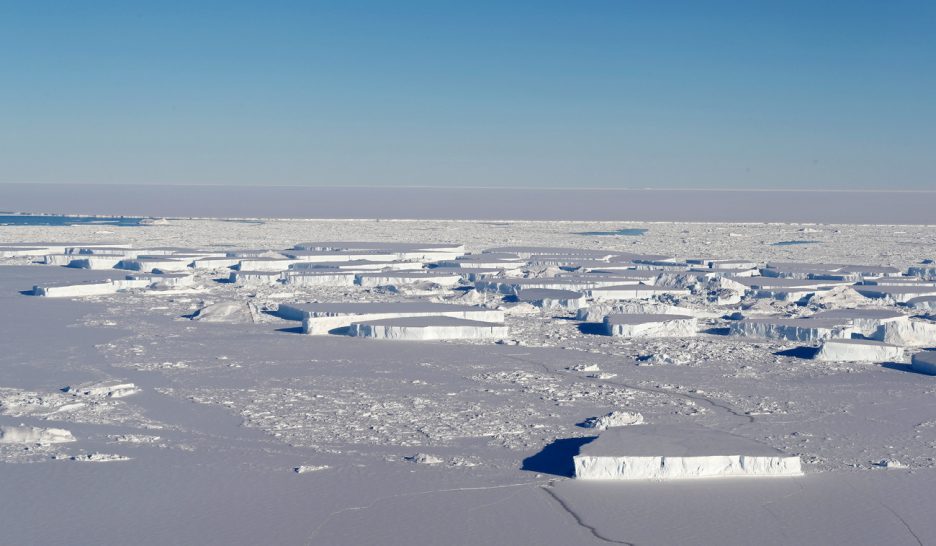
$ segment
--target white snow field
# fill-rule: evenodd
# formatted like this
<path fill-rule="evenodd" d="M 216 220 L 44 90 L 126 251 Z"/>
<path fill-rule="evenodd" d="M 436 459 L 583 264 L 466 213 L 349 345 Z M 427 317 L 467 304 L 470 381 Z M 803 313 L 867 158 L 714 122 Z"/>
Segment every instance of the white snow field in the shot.
<path fill-rule="evenodd" d="M 926 225 L 507 221 L 483 220 L 226 220 L 170 218 L 145 225 L 0 226 L 0 478 L 7 494 L 0 496 L 3 544 L 295 544 L 299 545 L 526 544 L 910 545 L 936 543 L 936 403 L 936 324 L 930 299 L 936 230 Z M 606 336 L 605 319 L 625 334 Z"/>

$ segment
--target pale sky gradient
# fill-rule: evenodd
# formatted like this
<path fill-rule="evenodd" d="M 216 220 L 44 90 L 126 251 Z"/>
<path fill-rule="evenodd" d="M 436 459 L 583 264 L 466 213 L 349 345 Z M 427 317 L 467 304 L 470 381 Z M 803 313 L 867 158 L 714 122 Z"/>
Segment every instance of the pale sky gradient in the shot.
<path fill-rule="evenodd" d="M 415 1 L 133 2 L 0 1 L 0 182 L 198 184 L 661 188 L 834 188 L 929 189 L 936 187 L 936 1 L 580 1 Z"/>

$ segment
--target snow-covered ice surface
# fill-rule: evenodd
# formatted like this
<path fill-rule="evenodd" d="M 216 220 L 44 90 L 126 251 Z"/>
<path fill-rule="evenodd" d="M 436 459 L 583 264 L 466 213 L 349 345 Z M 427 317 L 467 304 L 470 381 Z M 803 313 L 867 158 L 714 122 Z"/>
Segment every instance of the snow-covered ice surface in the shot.
<path fill-rule="evenodd" d="M 787 455 L 762 443 L 729 433 L 693 425 L 650 425 L 631 428 L 616 427 L 612 430 L 602 432 L 596 440 L 584 445 L 574 460 L 576 478 L 588 480 L 668 480 L 733 477 L 786 477 L 802 475 L 800 457 Z"/>
<path fill-rule="evenodd" d="M 65 255 L 65 247 L 125 241 L 145 255 L 186 255 L 291 249 L 305 241 L 377 240 L 390 247 L 342 249 L 384 251 L 402 243 L 423 243 L 407 250 L 440 253 L 438 263 L 452 261 L 450 254 L 499 248 L 531 264 L 516 275 L 549 279 L 584 275 L 569 264 L 608 260 L 609 274 L 590 262 L 591 275 L 629 275 L 678 292 L 635 301 L 589 303 L 588 310 L 532 307 L 503 293 L 472 291 L 474 280 L 464 277 L 459 286 L 373 286 L 227 282 L 233 264 L 187 269 L 194 277 L 183 286 L 133 287 L 111 293 L 54 298 L 29 295 L 33 287 L 125 279 L 127 272 L 32 264 L 43 254 L 10 252 L 0 265 L 0 305 L 3 311 L 0 361 L 0 476 L 8 493 L 0 497 L 3 542 L 12 543 L 151 544 L 926 544 L 936 540 L 931 508 L 936 497 L 936 382 L 913 369 L 909 359 L 936 345 L 927 311 L 886 298 L 868 299 L 839 289 L 891 267 L 904 273 L 936 255 L 936 231 L 930 226 L 640 223 L 644 236 L 588 236 L 581 233 L 617 231 L 627 223 L 580 222 L 171 220 L 154 226 L 1 226 L 0 247 L 35 248 L 62 241 L 51 253 Z M 804 476 L 792 479 L 698 480 L 667 482 L 572 480 L 573 458 L 597 433 L 656 426 L 700 426 L 801 459 Z M 303 336 L 301 322 L 277 316 L 280 304 L 404 304 L 464 305 L 502 317 L 508 334 L 498 339 L 419 341 L 361 339 L 344 335 Z M 837 329 L 903 347 L 908 357 L 898 362 L 851 362 L 810 358 L 820 343 L 799 335 L 792 340 L 728 335 L 731 324 L 744 320 L 800 319 L 844 308 L 867 308 L 867 313 L 833 312 L 819 317 Z M 626 338 L 601 335 L 601 320 L 616 313 L 678 314 L 696 317 L 696 337 Z M 750 264 L 796 275 L 820 292 L 800 303 L 758 295 L 725 271 L 744 272 Z M 774 242 L 801 239 L 805 229 L 817 244 L 774 246 Z M 433 259 L 413 256 L 412 262 L 430 272 Z M 797 267 L 791 264 L 861 264 L 858 269 L 843 266 Z M 614 414 L 602 428 L 581 425 Z M 521 255 L 519 248 L 551 247 Z"/>

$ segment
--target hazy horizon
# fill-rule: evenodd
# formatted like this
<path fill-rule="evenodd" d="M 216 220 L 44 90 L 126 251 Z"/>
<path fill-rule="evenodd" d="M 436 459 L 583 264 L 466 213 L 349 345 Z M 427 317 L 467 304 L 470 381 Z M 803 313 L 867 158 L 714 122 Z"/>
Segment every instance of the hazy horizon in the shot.
<path fill-rule="evenodd" d="M 360 187 L 160 185 L 57 184 L 52 190 L 48 184 L 0 184 L 0 205 L 10 212 L 161 217 L 236 218 L 501 220 L 691 222 L 781 222 L 863 224 L 932 224 L 936 198 L 935 191 L 744 189 L 722 190 L 686 189 L 624 189 L 620 188 L 581 190 L 548 188 Z"/>

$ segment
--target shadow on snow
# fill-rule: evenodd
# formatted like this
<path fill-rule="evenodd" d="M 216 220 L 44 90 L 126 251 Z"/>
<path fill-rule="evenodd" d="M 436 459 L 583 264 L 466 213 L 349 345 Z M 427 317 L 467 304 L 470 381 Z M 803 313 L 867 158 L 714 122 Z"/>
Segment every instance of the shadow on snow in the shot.
<path fill-rule="evenodd" d="M 521 468 L 523 470 L 566 477 L 573 477 L 574 471 L 573 456 L 578 455 L 581 447 L 595 440 L 598 436 L 573 438 L 559 439 L 547 445 L 538 453 L 523 460 Z"/>

